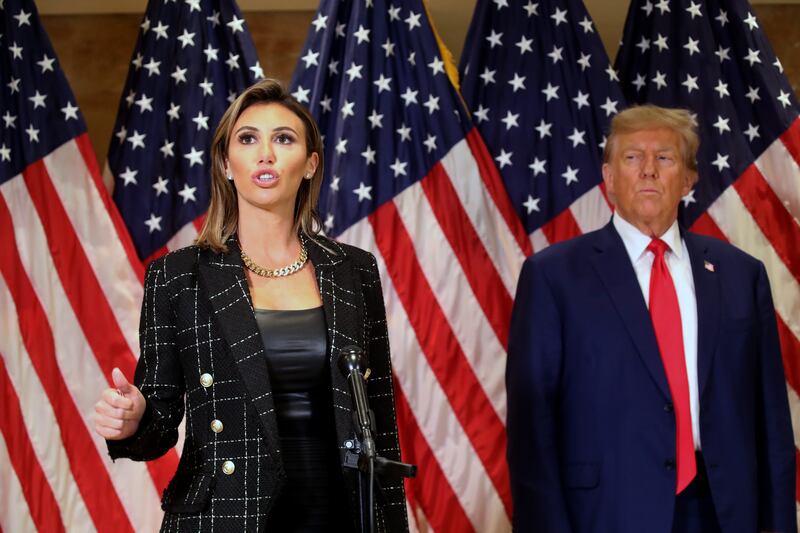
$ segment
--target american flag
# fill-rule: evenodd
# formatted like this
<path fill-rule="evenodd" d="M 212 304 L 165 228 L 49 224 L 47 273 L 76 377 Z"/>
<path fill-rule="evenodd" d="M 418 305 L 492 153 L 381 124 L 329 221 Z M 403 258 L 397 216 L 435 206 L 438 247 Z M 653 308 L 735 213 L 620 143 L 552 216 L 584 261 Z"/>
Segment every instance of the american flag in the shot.
<path fill-rule="evenodd" d="M 4 531 L 154 531 L 160 522 L 159 491 L 177 464 L 174 455 L 151 465 L 126 461 L 111 466 L 104 440 L 94 433 L 92 417 L 99 392 L 109 386 L 111 368 L 117 366 L 131 376 L 138 353 L 138 310 L 142 295 L 142 268 L 119 215 L 103 185 L 82 116 L 31 0 L 0 0 L 0 118 L 0 312 L 0 528 Z"/>
<path fill-rule="evenodd" d="M 745 0 L 673 1 L 634 1 L 630 7 L 621 48 L 616 63 L 629 102 L 651 102 L 659 105 L 687 107 L 696 114 L 701 140 L 698 162 L 700 179 L 694 190 L 684 198 L 680 221 L 690 229 L 725 239 L 764 262 L 771 282 L 794 426 L 796 445 L 800 445 L 800 279 L 800 123 L 797 100 L 749 4 Z"/>
<path fill-rule="evenodd" d="M 325 175 L 319 208 L 327 234 L 375 253 L 383 282 L 394 371 L 398 422 L 403 460 L 419 465 L 419 477 L 406 485 L 412 529 L 444 531 L 510 531 L 511 500 L 505 456 L 505 415 L 504 366 L 507 331 L 518 271 L 531 246 L 504 190 L 502 181 L 450 78 L 454 68 L 440 50 L 422 0 L 323 0 L 312 22 L 292 84 L 293 94 L 313 112 L 325 137 Z"/>
<path fill-rule="evenodd" d="M 499 168 L 509 195 L 537 251 L 552 243 L 596 229 L 608 222 L 611 210 L 600 186 L 604 135 L 611 117 L 625 105 L 617 79 L 592 21 L 581 0 L 478 0 L 461 59 L 462 94 Z"/>
<path fill-rule="evenodd" d="M 108 155 L 108 168 L 115 179 L 114 198 L 133 239 L 139 257 L 146 261 L 192 243 L 197 235 L 210 199 L 210 165 L 209 148 L 215 127 L 230 102 L 245 88 L 263 76 L 252 39 L 240 11 L 233 0 L 150 0 L 144 16 L 119 108 Z"/>

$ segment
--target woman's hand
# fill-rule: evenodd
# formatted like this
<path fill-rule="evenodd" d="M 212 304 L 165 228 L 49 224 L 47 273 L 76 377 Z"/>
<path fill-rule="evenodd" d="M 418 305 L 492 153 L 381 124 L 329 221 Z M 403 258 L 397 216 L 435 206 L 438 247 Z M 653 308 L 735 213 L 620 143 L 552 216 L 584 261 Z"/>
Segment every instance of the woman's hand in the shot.
<path fill-rule="evenodd" d="M 134 434 L 145 411 L 146 401 L 137 387 L 128 382 L 121 370 L 114 368 L 112 372 L 112 380 L 116 388 L 108 388 L 102 392 L 101 399 L 95 405 L 95 429 L 98 434 L 108 440 L 122 440 Z"/>

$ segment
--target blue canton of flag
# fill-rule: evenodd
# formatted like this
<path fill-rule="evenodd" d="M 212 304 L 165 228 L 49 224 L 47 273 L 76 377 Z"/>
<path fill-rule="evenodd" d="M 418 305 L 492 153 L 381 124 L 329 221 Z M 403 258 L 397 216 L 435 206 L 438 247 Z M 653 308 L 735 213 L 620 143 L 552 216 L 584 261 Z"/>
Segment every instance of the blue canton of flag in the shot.
<path fill-rule="evenodd" d="M 3 122 L 0 131 L 0 184 L 14 177 L 30 164 L 42 158 L 70 139 L 78 136 L 86 131 L 85 123 L 63 73 L 59 67 L 48 37 L 39 21 L 35 6 L 31 1 L 0 1 L 4 24 L 0 27 L 0 87 L 3 96 L 0 102 L 0 118 Z"/>
<path fill-rule="evenodd" d="M 548 242 L 534 238 L 534 248 L 593 229 L 607 222 L 610 211 L 597 186 L 601 181 L 602 150 L 605 132 L 611 116 L 624 107 L 616 72 L 610 67 L 607 55 L 581 0 L 555 0 L 534 2 L 527 0 L 478 0 L 461 60 L 462 93 L 497 164 L 515 208 L 529 233 L 542 229 Z M 595 209 L 568 209 L 580 198 L 589 192 Z M 576 220 L 569 224 L 551 222 L 562 214 Z"/>
<path fill-rule="evenodd" d="M 800 407 L 800 228 L 800 126 L 797 99 L 749 4 L 745 0 L 669 1 L 636 0 L 630 6 L 622 44 L 616 62 L 627 98 L 632 102 L 649 102 L 663 106 L 689 108 L 699 126 L 698 183 L 682 201 L 681 222 L 695 231 L 725 239 L 762 261 L 770 279 L 791 411 L 796 416 Z M 770 496 L 776 506 L 800 493 L 796 490 Z M 783 529 L 769 524 L 759 529 Z"/>
<path fill-rule="evenodd" d="M 191 243 L 207 208 L 210 196 L 210 170 L 209 149 L 214 129 L 229 103 L 240 92 L 263 75 L 250 34 L 235 2 L 231 0 L 151 0 L 148 5 L 119 107 L 108 156 L 108 166 L 115 179 L 114 197 L 135 243 L 139 257 L 143 260 Z"/>
<path fill-rule="evenodd" d="M 327 234 L 337 235 L 412 184 L 422 179 L 454 144 L 463 139 L 470 122 L 448 77 L 435 40 L 427 39 L 430 29 L 422 2 L 397 2 L 393 5 L 382 2 L 343 2 L 322 0 L 292 82 L 293 94 L 299 101 L 307 105 L 317 119 L 325 140 L 326 182 L 323 186 L 319 205 Z"/>

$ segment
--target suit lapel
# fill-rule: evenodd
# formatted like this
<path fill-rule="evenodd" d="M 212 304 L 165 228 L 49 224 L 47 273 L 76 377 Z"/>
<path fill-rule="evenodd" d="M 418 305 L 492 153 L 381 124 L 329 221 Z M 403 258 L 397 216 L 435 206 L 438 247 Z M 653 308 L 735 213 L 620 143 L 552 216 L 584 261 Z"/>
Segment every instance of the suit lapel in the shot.
<path fill-rule="evenodd" d="M 595 253 L 590 259 L 616 308 L 635 346 L 640 357 L 657 385 L 666 398 L 670 397 L 666 376 L 660 356 L 650 316 L 633 268 L 621 238 L 613 227 L 612 222 L 596 233 Z"/>
<path fill-rule="evenodd" d="M 229 252 L 225 254 L 217 254 L 207 251 L 200 255 L 199 277 L 201 288 L 205 290 L 214 312 L 214 317 L 228 346 L 248 395 L 259 416 L 263 429 L 268 449 L 273 453 L 280 449 L 277 431 L 277 423 L 263 343 L 253 310 L 249 291 L 240 256 L 238 242 L 232 237 L 228 242 Z"/>
<path fill-rule="evenodd" d="M 696 236 L 684 231 L 683 236 L 689 253 L 694 283 L 697 307 L 698 357 L 697 361 L 699 398 L 701 398 L 710 373 L 718 335 L 721 309 L 719 304 L 720 296 L 719 275 L 715 273 L 717 267 L 708 247 L 702 244 Z"/>

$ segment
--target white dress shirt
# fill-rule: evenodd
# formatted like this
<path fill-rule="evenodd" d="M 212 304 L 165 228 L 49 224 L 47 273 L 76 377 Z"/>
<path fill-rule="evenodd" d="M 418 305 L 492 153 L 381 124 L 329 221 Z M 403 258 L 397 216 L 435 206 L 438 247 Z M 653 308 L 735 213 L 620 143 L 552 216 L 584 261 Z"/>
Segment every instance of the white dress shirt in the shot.
<path fill-rule="evenodd" d="M 689 393 L 694 444 L 697 451 L 701 449 L 699 418 L 699 404 L 697 358 L 698 323 L 696 297 L 691 265 L 687 248 L 680 234 L 677 221 L 660 237 L 670 248 L 664 255 L 676 291 L 680 310 Z M 612 220 L 615 228 L 621 237 L 636 274 L 645 302 L 649 306 L 649 297 L 650 277 L 654 254 L 646 249 L 652 239 L 615 213 Z"/>

